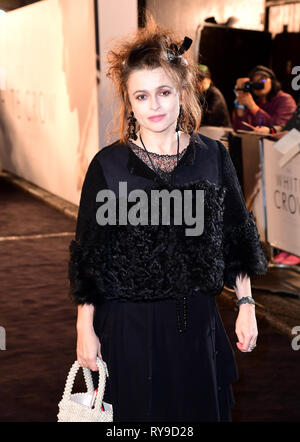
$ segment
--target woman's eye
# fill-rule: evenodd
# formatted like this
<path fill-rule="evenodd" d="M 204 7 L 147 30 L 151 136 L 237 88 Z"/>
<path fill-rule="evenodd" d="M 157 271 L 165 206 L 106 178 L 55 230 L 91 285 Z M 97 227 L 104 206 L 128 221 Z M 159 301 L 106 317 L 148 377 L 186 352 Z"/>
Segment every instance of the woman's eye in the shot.
<path fill-rule="evenodd" d="M 136 99 L 140 101 L 144 101 L 146 97 L 146 96 L 147 95 L 143 94 L 136 97 Z M 168 91 L 164 91 L 160 93 L 164 96 L 167 96 L 172 92 Z"/>

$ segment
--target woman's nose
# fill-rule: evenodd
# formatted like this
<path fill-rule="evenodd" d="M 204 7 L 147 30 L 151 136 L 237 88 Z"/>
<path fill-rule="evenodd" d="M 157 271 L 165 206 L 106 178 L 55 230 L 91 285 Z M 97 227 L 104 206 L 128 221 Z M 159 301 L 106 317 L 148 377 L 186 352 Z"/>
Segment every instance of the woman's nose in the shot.
<path fill-rule="evenodd" d="M 150 102 L 150 106 L 151 110 L 158 110 L 160 106 L 158 97 L 154 96 L 155 97 L 151 97 Z"/>

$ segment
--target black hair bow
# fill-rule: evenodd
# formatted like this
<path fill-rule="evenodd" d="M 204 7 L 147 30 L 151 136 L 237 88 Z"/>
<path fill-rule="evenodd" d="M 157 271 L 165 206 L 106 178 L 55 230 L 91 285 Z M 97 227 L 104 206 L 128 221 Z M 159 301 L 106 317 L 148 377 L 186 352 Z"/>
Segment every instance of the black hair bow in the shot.
<path fill-rule="evenodd" d="M 177 57 L 181 55 L 189 49 L 193 41 L 193 40 L 188 37 L 185 36 L 184 39 L 179 48 L 178 47 L 176 44 L 171 44 L 167 50 L 168 60 L 172 62 L 176 61 Z"/>

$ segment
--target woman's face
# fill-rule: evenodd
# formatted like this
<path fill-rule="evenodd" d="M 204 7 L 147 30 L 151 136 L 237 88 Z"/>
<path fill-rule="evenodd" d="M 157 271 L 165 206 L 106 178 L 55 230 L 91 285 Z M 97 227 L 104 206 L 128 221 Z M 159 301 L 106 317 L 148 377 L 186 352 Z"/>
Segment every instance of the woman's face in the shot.
<path fill-rule="evenodd" d="M 173 81 L 166 73 L 162 67 L 152 69 L 144 69 L 133 71 L 128 78 L 127 86 L 128 94 L 132 109 L 137 120 L 142 130 L 144 129 L 155 132 L 163 132 L 174 124 L 174 131 L 176 126 L 180 105 L 180 94 L 177 90 Z"/>
<path fill-rule="evenodd" d="M 253 92 L 256 96 L 261 97 L 259 96 L 264 96 L 268 95 L 272 88 L 272 83 L 271 78 L 270 78 L 263 74 L 258 74 L 260 73 L 256 74 L 255 74 L 252 79 L 253 82 L 263 82 L 264 84 L 264 88 L 259 90 L 254 90 Z"/>

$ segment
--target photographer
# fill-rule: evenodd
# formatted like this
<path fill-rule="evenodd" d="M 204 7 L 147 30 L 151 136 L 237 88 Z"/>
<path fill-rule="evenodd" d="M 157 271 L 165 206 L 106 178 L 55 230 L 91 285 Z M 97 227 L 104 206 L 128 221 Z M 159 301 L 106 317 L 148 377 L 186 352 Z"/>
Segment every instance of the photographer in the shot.
<path fill-rule="evenodd" d="M 266 126 L 270 127 L 283 125 L 289 120 L 296 108 L 296 103 L 292 96 L 282 91 L 281 86 L 273 71 L 266 67 L 259 65 L 254 68 L 250 73 L 248 78 L 238 78 L 236 82 L 235 89 L 237 97 L 235 101 L 235 108 L 232 115 L 232 125 L 234 129 L 253 130 L 247 124 L 256 127 Z"/>

